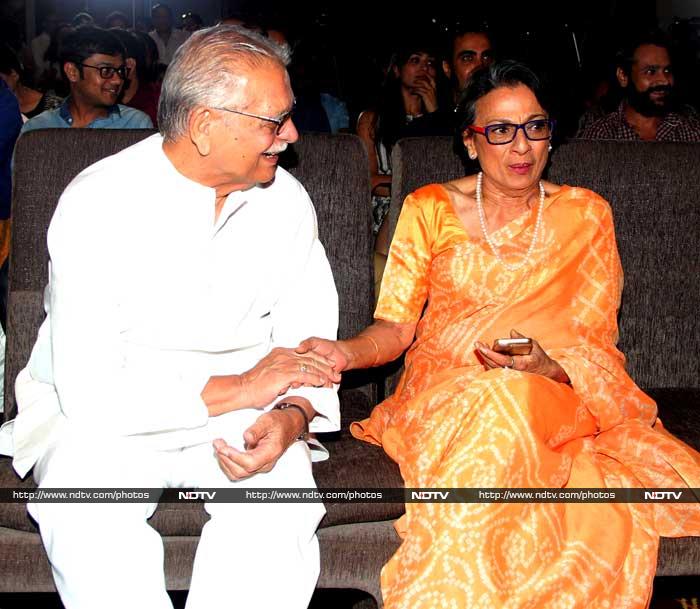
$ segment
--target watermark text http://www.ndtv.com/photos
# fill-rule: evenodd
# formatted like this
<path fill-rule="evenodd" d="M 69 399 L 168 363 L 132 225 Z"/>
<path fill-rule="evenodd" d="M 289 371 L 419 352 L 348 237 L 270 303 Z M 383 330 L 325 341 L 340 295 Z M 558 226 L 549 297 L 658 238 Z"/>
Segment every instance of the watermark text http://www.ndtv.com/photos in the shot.
<path fill-rule="evenodd" d="M 643 503 L 652 502 L 681 503 L 695 503 L 700 501 L 700 489 L 680 488 L 667 489 L 659 488 L 439 488 L 337 488 L 330 489 L 302 488 L 262 488 L 229 487 L 225 488 L 10 488 L 0 489 L 0 503 L 77 503 L 162 502 L 171 503 L 197 501 L 227 503 L 312 503 L 316 502 L 331 503 Z"/>

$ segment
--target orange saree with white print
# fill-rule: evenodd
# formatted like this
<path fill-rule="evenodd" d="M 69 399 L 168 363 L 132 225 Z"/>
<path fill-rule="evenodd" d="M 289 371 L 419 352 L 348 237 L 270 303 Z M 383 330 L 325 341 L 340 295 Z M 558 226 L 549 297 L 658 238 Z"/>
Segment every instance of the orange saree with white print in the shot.
<path fill-rule="evenodd" d="M 622 278 L 610 206 L 592 191 L 565 186 L 545 199 L 542 228 L 529 262 L 515 272 L 501 265 L 483 240 L 469 237 L 454 211 L 445 187 L 431 184 L 406 198 L 394 237 L 375 318 L 403 323 L 419 321 L 415 341 L 405 356 L 405 370 L 395 394 L 376 407 L 369 419 L 352 425 L 353 436 L 380 445 L 399 465 L 407 488 L 700 487 L 700 455 L 664 430 L 655 403 L 626 375 L 623 356 L 615 347 Z M 396 526 L 404 542 L 382 571 L 382 588 L 386 609 L 469 608 L 545 609 L 640 608 L 648 606 L 656 564 L 659 536 L 700 535 L 700 510 L 697 504 L 609 503 L 410 503 Z M 474 341 L 490 344 L 497 338 L 508 337 L 512 328 L 539 341 L 545 352 L 563 367 L 571 380 L 570 386 L 533 374 L 506 369 L 485 371 L 475 354 Z M 531 242 L 535 214 L 525 214 L 490 235 L 506 260 L 516 262 Z"/>

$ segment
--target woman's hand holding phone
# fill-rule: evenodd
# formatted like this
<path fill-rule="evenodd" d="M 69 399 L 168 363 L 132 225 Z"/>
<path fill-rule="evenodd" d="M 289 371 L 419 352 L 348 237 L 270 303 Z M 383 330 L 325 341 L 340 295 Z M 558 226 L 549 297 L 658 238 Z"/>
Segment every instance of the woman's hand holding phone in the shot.
<path fill-rule="evenodd" d="M 475 345 L 478 357 L 487 369 L 502 368 L 511 368 L 519 371 L 542 375 L 559 382 L 570 384 L 570 380 L 566 372 L 556 361 L 549 357 L 539 344 L 537 340 L 527 337 L 512 329 L 510 338 L 496 339 L 492 348 L 488 347 L 483 343 L 477 341 Z"/>

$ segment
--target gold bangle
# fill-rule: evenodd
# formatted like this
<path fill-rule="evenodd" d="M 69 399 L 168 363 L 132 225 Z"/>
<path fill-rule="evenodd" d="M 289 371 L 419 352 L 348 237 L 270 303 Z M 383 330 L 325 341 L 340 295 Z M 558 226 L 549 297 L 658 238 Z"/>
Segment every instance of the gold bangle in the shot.
<path fill-rule="evenodd" d="M 375 349 L 375 355 L 374 359 L 370 365 L 370 367 L 372 367 L 376 365 L 379 358 L 379 348 L 377 343 L 370 335 L 366 334 L 363 334 L 359 337 L 363 337 L 368 339 L 373 345 Z"/>

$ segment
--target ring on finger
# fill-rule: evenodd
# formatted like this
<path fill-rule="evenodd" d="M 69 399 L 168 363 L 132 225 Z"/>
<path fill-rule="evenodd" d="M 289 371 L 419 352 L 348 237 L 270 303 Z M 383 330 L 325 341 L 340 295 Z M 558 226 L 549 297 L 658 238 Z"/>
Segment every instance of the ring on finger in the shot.
<path fill-rule="evenodd" d="M 301 373 L 306 373 L 308 369 L 307 365 L 303 363 L 301 365 L 300 363 L 299 369 Z"/>
<path fill-rule="evenodd" d="M 514 357 L 515 356 L 509 356 L 511 357 L 511 361 L 510 364 L 506 364 L 505 363 L 504 368 L 514 369 L 515 362 Z"/>

